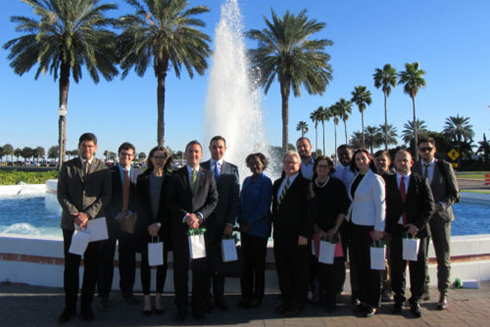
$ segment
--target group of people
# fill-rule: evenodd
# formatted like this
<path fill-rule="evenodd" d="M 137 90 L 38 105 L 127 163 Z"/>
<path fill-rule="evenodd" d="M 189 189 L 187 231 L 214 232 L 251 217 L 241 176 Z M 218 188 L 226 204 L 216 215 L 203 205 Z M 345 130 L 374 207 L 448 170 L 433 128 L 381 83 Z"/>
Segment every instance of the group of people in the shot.
<path fill-rule="evenodd" d="M 108 239 L 89 243 L 83 255 L 84 268 L 81 295 L 81 317 L 88 322 L 94 320 L 92 305 L 94 294 L 97 289 L 101 309 L 109 309 L 114 270 L 113 264 L 117 241 L 121 293 L 126 303 L 140 303 L 133 294 L 136 266 L 135 253 L 141 253 L 140 275 L 143 292 L 143 314 L 164 313 L 162 299 L 167 271 L 168 251 L 173 251 L 173 280 L 177 310 L 176 320 L 186 320 L 189 306 L 188 287 L 188 268 L 192 266 L 192 285 L 190 306 L 194 317 L 200 320 L 214 306 L 223 311 L 230 310 L 224 296 L 225 285 L 221 244 L 222 239 L 231 237 L 235 224 L 239 225 L 243 266 L 240 282 L 242 294 L 239 305 L 245 308 L 260 307 L 264 296 L 267 243 L 273 230 L 274 256 L 282 300 L 276 310 L 279 314 L 290 317 L 301 313 L 308 299 L 314 301 L 324 295 L 328 312 L 336 310 L 336 297 L 343 290 L 346 274 L 346 262 L 349 261 L 352 295 L 356 312 L 368 317 L 375 314 L 381 300 L 381 280 L 386 279 L 385 288 L 394 292 L 394 312 L 401 312 L 405 298 L 405 269 L 407 262 L 402 259 L 402 239 L 408 234 L 421 240 L 417 261 L 410 261 L 411 311 L 415 316 L 421 316 L 420 301 L 428 291 L 427 257 L 429 237 L 433 238 L 438 265 L 439 309 L 447 309 L 447 291 L 449 284 L 449 240 L 452 215 L 451 204 L 457 201 L 459 194 L 454 173 L 450 165 L 434 158 L 436 149 L 433 139 L 421 139 L 418 146 L 423 161 L 414 165 L 410 153 L 404 150 L 397 151 L 394 160 L 395 173 L 389 173 L 390 157 L 385 151 L 374 158 L 364 149 L 353 151 L 347 144 L 337 148 L 338 166 L 327 156 L 312 157 L 310 140 L 303 137 L 296 142 L 297 152 L 289 151 L 283 156 L 283 175 L 273 183 L 264 173 L 269 161 L 262 153 L 249 154 L 245 161 L 252 174 L 245 178 L 240 189 L 237 166 L 223 160 L 227 148 L 225 138 L 214 136 L 208 144 L 212 159 L 201 163 L 203 148 L 198 141 L 190 141 L 185 148 L 186 166 L 173 171 L 169 150 L 162 146 L 154 147 L 149 154 L 145 172 L 133 166 L 136 150 L 131 143 L 125 142 L 118 148 L 119 162 L 110 168 L 94 156 L 97 149 L 97 137 L 91 133 L 84 133 L 79 140 L 79 157 L 64 163 L 58 180 L 58 199 L 63 210 L 61 224 L 63 231 L 65 266 L 64 274 L 65 308 L 59 319 L 60 324 L 69 321 L 76 314 L 79 279 L 78 271 L 82 256 L 70 252 L 74 231 L 86 228 L 91 219 L 106 217 Z M 370 248 L 373 240 L 387 240 L 389 273 L 383 279 L 379 270 L 372 270 L 370 266 Z M 153 300 L 150 295 L 151 275 L 148 246 L 163 241 L 163 264 L 156 266 L 156 293 Z M 188 237 L 197 231 L 204 234 L 206 256 L 191 260 Z M 337 242 L 333 264 L 324 264 L 318 260 L 320 241 Z"/>

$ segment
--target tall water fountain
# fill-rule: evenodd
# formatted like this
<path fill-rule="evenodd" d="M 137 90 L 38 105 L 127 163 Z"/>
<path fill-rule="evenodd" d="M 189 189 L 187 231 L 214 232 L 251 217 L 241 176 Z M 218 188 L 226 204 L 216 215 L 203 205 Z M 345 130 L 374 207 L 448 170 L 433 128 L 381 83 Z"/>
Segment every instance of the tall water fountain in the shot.
<path fill-rule="evenodd" d="M 209 140 L 216 135 L 222 135 L 227 141 L 227 150 L 225 159 L 236 164 L 240 167 L 240 179 L 250 174 L 244 163 L 246 156 L 251 153 L 260 151 L 267 155 L 267 144 L 264 131 L 262 115 L 260 106 L 261 98 L 259 89 L 256 82 L 251 79 L 248 73 L 249 62 L 246 56 L 243 19 L 237 0 L 226 0 L 221 9 L 220 20 L 215 31 L 215 47 L 212 58 L 206 105 L 206 120 L 205 139 Z"/>

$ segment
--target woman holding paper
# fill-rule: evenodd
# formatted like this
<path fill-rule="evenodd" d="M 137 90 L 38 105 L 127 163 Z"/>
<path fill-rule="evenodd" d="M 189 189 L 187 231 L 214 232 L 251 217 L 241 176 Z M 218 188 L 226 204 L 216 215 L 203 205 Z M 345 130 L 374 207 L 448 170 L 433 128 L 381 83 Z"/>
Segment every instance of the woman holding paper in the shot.
<path fill-rule="evenodd" d="M 264 295 L 265 281 L 265 268 L 267 245 L 267 241 L 271 231 L 271 221 L 270 210 L 272 186 L 272 180 L 263 173 L 268 164 L 267 158 L 261 153 L 254 153 L 246 157 L 246 164 L 250 169 L 253 175 L 248 177 L 244 180 L 240 196 L 240 209 L 238 215 L 238 219 L 241 229 L 241 238 L 244 267 L 243 275 L 241 279 L 241 283 L 242 299 L 239 304 L 243 307 L 247 308 L 260 306 Z"/>
<path fill-rule="evenodd" d="M 152 310 L 150 294 L 151 276 L 151 270 L 148 253 L 148 244 L 154 242 L 163 242 L 163 265 L 157 265 L 155 311 L 158 315 L 163 313 L 162 295 L 164 287 L 167 271 L 167 255 L 171 247 L 171 243 L 169 207 L 166 205 L 166 201 L 171 174 L 166 168 L 166 164 L 170 156 L 168 151 L 164 146 L 159 146 L 152 149 L 147 160 L 147 168 L 143 174 L 138 177 L 137 188 L 139 203 L 138 217 L 136 223 L 135 231 L 137 238 L 137 250 L 141 252 L 141 281 L 144 297 L 144 302 L 143 313 L 151 316 Z"/>
<path fill-rule="evenodd" d="M 335 171 L 332 160 L 327 156 L 320 156 L 315 160 L 314 167 L 314 175 L 312 180 L 314 195 L 311 211 L 315 221 L 315 233 L 314 238 L 317 257 L 319 256 L 319 276 L 320 284 L 326 295 L 327 304 L 326 311 L 331 312 L 336 310 L 336 296 L 342 289 L 345 278 L 346 271 L 345 264 L 345 257 L 342 250 L 342 241 L 340 237 L 339 229 L 343 222 L 348 208 L 349 203 L 345 187 L 341 180 L 329 175 Z M 323 258 L 322 247 L 320 247 L 320 242 L 325 242 L 329 244 L 336 243 L 333 247 L 335 247 L 333 262 L 329 260 L 330 264 L 326 264 Z"/>
<path fill-rule="evenodd" d="M 374 173 L 375 169 L 369 154 L 365 149 L 360 149 L 355 152 L 351 166 L 357 172 L 349 189 L 348 195 L 351 201 L 351 205 L 349 210 L 351 222 L 351 246 L 356 262 L 356 275 L 358 282 L 359 295 L 361 303 L 357 305 L 354 311 L 366 317 L 370 317 L 374 315 L 380 303 L 380 292 L 381 288 L 380 279 L 380 271 L 371 269 L 370 262 L 370 248 L 374 240 L 378 240 L 384 238 L 386 208 L 385 199 L 385 184 L 382 177 Z"/>

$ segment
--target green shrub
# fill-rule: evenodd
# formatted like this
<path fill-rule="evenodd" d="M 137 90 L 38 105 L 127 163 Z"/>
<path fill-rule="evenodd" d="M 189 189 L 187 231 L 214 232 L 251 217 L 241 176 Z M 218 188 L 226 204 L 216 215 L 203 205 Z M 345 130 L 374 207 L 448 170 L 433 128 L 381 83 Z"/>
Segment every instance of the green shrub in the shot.
<path fill-rule="evenodd" d="M 19 171 L 15 170 L 9 171 L 0 170 L 0 185 L 16 185 L 22 182 L 28 184 L 45 184 L 46 180 L 51 179 L 58 179 L 58 172 L 55 170 L 49 171 L 29 172 Z"/>

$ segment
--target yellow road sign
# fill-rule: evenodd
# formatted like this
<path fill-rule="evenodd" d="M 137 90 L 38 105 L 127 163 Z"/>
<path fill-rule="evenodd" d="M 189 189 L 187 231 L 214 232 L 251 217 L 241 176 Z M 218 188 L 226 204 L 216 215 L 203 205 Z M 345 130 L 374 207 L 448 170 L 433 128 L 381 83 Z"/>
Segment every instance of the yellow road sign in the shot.
<path fill-rule="evenodd" d="M 452 160 L 454 161 L 460 156 L 459 152 L 454 149 L 453 149 L 448 153 L 448 157 Z"/>
<path fill-rule="evenodd" d="M 451 164 L 453 168 L 457 168 L 458 167 L 458 163 L 451 163 Z"/>

